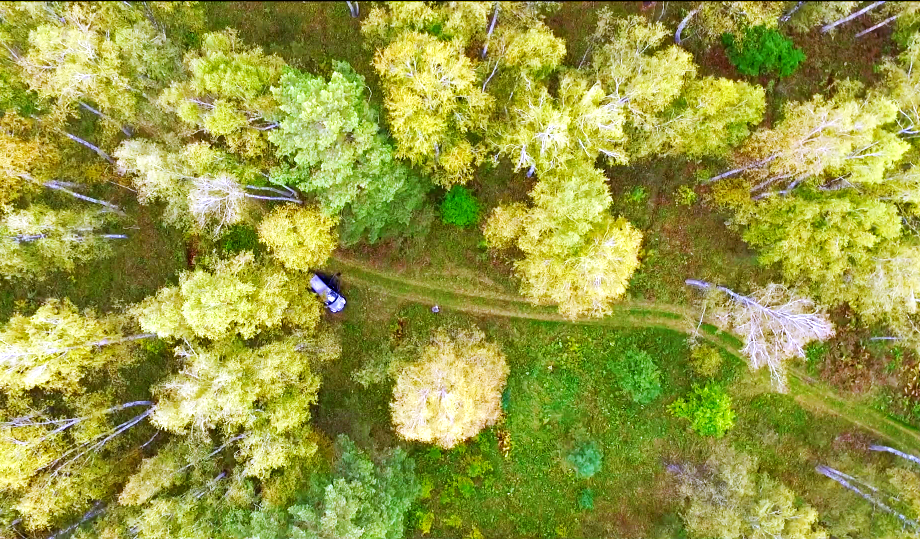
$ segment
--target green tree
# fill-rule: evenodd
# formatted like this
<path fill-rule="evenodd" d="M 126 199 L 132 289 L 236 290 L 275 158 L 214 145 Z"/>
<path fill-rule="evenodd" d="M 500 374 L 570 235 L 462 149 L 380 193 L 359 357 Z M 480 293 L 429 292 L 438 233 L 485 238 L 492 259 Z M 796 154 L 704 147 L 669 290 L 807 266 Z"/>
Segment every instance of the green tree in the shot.
<path fill-rule="evenodd" d="M 692 429 L 700 435 L 720 438 L 734 426 L 735 415 L 731 407 L 731 398 L 719 385 L 711 384 L 701 387 L 694 384 L 693 390 L 687 399 L 681 397 L 675 400 L 667 409 L 676 417 L 688 420 Z"/>
<path fill-rule="evenodd" d="M 105 224 L 104 216 L 95 210 L 54 210 L 39 204 L 33 204 L 27 208 L 9 213 L 0 220 L 0 274 L 9 277 L 26 277 L 43 276 L 56 269 L 72 271 L 77 263 L 110 256 L 113 252 L 112 240 L 128 238 L 122 234 L 104 234 L 100 230 Z"/>
<path fill-rule="evenodd" d="M 450 448 L 475 435 L 484 428 L 495 423 L 501 414 L 501 395 L 508 373 L 508 369 L 504 356 L 496 344 L 487 342 L 483 333 L 477 329 L 448 331 L 442 328 L 436 331 L 423 351 L 420 361 L 404 366 L 397 377 L 391 409 L 397 432 L 406 439 L 436 444 L 445 448 Z"/>
<path fill-rule="evenodd" d="M 787 487 L 764 473 L 758 473 L 757 460 L 723 445 L 700 468 L 692 465 L 674 467 L 678 474 L 679 492 L 688 501 L 682 517 L 692 537 L 707 537 L 764 539 L 776 537 L 795 539 L 826 539 L 827 531 L 820 525 L 818 512 L 809 505 L 797 503 L 796 494 Z"/>
<path fill-rule="evenodd" d="M 290 275 L 275 267 L 257 265 L 251 252 L 244 252 L 232 258 L 217 262 L 211 271 L 200 269 L 180 275 L 178 286 L 164 288 L 132 309 L 142 328 L 164 338 L 191 338 L 198 337 L 215 340 L 237 334 L 245 338 L 251 338 L 262 329 L 274 328 L 283 324 L 308 329 L 314 327 L 320 316 L 320 304 L 308 290 L 308 280 Z"/>
<path fill-rule="evenodd" d="M 351 538 L 356 539 L 398 539 L 404 536 L 405 515 L 413 502 L 421 493 L 421 488 L 415 476 L 413 461 L 398 447 L 383 461 L 377 465 L 347 437 L 341 434 L 336 441 L 336 453 L 340 455 L 336 463 L 332 482 L 323 489 L 322 497 L 307 504 L 293 506 L 287 509 L 294 521 L 291 536 L 321 539 Z"/>
<path fill-rule="evenodd" d="M 682 31 L 693 20 L 694 26 L 701 38 L 706 41 L 712 40 L 726 33 L 737 34 L 749 27 L 762 26 L 769 28 L 775 28 L 787 7 L 788 2 L 763 2 L 755 4 L 741 1 L 720 1 L 718 2 L 701 2 L 685 16 L 677 28 L 675 35 L 675 42 L 680 45 L 682 41 Z"/>
<path fill-rule="evenodd" d="M 269 140 L 278 147 L 278 154 L 290 158 L 294 166 L 283 166 L 273 173 L 274 181 L 295 186 L 305 192 L 316 195 L 324 212 L 331 216 L 345 212 L 342 226 L 344 243 L 354 243 L 354 238 L 366 233 L 372 243 L 384 230 L 395 225 L 407 225 L 412 214 L 422 204 L 427 187 L 423 181 L 395 159 L 393 148 L 380 131 L 375 112 L 368 103 L 364 92 L 365 80 L 344 62 L 336 62 L 330 81 L 289 69 L 271 91 L 278 103 L 277 128 L 269 131 Z"/>
<path fill-rule="evenodd" d="M 332 229 L 335 225 L 335 219 L 327 217 L 318 211 L 286 204 L 275 209 L 260 222 L 258 229 L 260 241 L 268 245 L 274 257 L 287 269 L 297 271 L 306 271 L 324 264 L 335 248 L 336 239 Z"/>

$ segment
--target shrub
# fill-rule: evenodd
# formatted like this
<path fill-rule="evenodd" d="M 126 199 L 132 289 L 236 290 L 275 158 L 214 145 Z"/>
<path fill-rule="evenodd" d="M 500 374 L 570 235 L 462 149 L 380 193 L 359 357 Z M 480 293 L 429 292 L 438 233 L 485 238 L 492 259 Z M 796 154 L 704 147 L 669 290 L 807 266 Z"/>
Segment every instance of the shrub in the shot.
<path fill-rule="evenodd" d="M 583 444 L 570 454 L 568 455 L 567 460 L 574 468 L 577 475 L 584 478 L 589 478 L 596 474 L 601 469 L 603 455 L 593 442 Z"/>
<path fill-rule="evenodd" d="M 746 30 L 743 38 L 738 42 L 734 35 L 726 33 L 722 37 L 722 41 L 730 61 L 743 75 L 755 76 L 773 71 L 777 72 L 780 77 L 785 77 L 793 73 L 801 62 L 805 60 L 805 54 L 788 39 L 776 30 L 762 26 L 755 26 Z"/>
<path fill-rule="evenodd" d="M 692 206 L 697 200 L 697 193 L 691 188 L 685 185 L 680 185 L 674 194 L 676 203 L 681 206 Z"/>
<path fill-rule="evenodd" d="M 647 190 L 642 186 L 634 186 L 626 195 L 626 199 L 630 204 L 637 205 L 643 203 L 647 199 L 648 195 Z"/>
<path fill-rule="evenodd" d="M 694 431 L 701 435 L 707 436 L 722 437 L 734 424 L 735 415 L 731 408 L 731 398 L 720 385 L 708 384 L 702 388 L 695 384 L 689 399 L 679 398 L 669 406 L 669 410 L 676 417 L 689 420 Z"/>
<path fill-rule="evenodd" d="M 464 228 L 475 224 L 479 221 L 480 207 L 479 203 L 469 190 L 462 186 L 454 186 L 446 195 L 441 205 L 441 209 L 442 221 L 446 224 L 452 224 L 459 227 Z"/>
<path fill-rule="evenodd" d="M 717 374 L 722 365 L 723 357 L 719 350 L 709 345 L 700 345 L 692 348 L 690 359 L 690 364 L 694 372 L 702 376 L 711 377 Z"/>
<path fill-rule="evenodd" d="M 627 351 L 623 358 L 615 361 L 611 365 L 613 373 L 619 386 L 630 398 L 634 402 L 641 404 L 647 404 L 656 399 L 661 394 L 660 371 L 649 354 L 641 350 L 632 349 Z"/>
<path fill-rule="evenodd" d="M 593 491 L 589 488 L 585 488 L 580 492 L 578 500 L 578 504 L 580 509 L 587 510 L 594 510 L 594 500 Z"/>

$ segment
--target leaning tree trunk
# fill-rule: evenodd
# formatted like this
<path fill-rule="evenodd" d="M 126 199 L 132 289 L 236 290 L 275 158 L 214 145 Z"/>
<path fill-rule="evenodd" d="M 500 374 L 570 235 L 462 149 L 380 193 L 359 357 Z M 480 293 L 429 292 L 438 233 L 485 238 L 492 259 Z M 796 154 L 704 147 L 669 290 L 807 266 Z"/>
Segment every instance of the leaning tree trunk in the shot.
<path fill-rule="evenodd" d="M 851 484 L 847 479 L 851 477 L 832 468 L 822 465 L 816 466 L 816 471 L 850 490 L 880 509 L 894 516 L 900 520 L 905 524 L 913 526 L 916 529 L 920 529 L 920 525 L 915 521 L 896 511 L 881 501 L 864 492 L 856 486 Z M 871 487 L 876 492 L 879 490 Z"/>
<path fill-rule="evenodd" d="M 697 8 L 693 10 L 681 21 L 676 30 L 674 39 L 676 44 L 681 45 L 682 41 L 681 35 L 683 30 L 692 18 L 699 12 L 700 8 Z"/>
<path fill-rule="evenodd" d="M 877 1 L 847 16 L 822 27 L 821 32 L 826 33 L 832 29 L 853 19 L 885 3 L 885 1 Z"/>
<path fill-rule="evenodd" d="M 483 59 L 486 57 L 490 38 L 494 30 L 496 24 L 499 11 L 499 2 L 496 1 L 494 4 L 494 8 L 493 15 L 487 34 L 481 55 Z"/>
<path fill-rule="evenodd" d="M 862 37 L 862 36 L 870 33 L 886 25 L 900 17 L 900 13 L 884 20 L 881 22 L 871 27 L 856 34 L 856 38 Z"/>
<path fill-rule="evenodd" d="M 781 23 L 788 22 L 791 18 L 806 2 L 804 1 L 799 1 L 795 6 L 777 20 Z"/>
<path fill-rule="evenodd" d="M 119 207 L 111 203 L 83 195 L 71 190 L 64 186 L 64 182 L 52 181 L 41 183 L 45 187 L 66 193 L 76 198 L 86 201 L 101 205 L 122 216 L 126 215 L 124 211 Z"/>

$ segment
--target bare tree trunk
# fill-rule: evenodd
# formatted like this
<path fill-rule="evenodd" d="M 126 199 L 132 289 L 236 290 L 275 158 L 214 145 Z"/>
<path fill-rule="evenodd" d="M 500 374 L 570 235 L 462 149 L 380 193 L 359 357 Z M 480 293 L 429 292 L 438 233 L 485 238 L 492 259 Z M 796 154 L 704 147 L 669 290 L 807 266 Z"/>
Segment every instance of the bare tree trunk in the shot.
<path fill-rule="evenodd" d="M 350 1 L 346 0 L 346 3 L 349 9 L 350 13 L 353 18 L 357 18 L 359 15 L 359 9 L 357 1 Z"/>
<path fill-rule="evenodd" d="M 69 534 L 81 525 L 102 513 L 108 508 L 99 501 L 97 501 L 89 511 L 88 510 L 79 521 L 64 529 L 59 531 L 47 538 L 50 539 L 55 539 L 59 537 L 67 536 Z"/>
<path fill-rule="evenodd" d="M 849 21 L 881 5 L 887 2 L 883 1 L 877 1 L 847 16 L 822 27 L 821 32 L 825 33 L 836 27 Z"/>
<path fill-rule="evenodd" d="M 65 131 L 62 131 L 63 134 L 72 140 L 94 151 L 98 155 L 107 161 L 114 166 L 117 164 L 114 159 L 98 147 L 87 141 L 81 138 L 71 134 Z"/>
<path fill-rule="evenodd" d="M 127 214 L 119 207 L 113 204 L 97 199 L 80 194 L 65 187 L 61 183 L 54 181 L 43 182 L 42 185 L 48 188 L 60 191 L 67 193 L 76 198 L 104 206 L 110 209 L 118 214 L 123 216 Z"/>
<path fill-rule="evenodd" d="M 871 27 L 856 34 L 856 39 L 886 25 L 900 17 L 900 13 L 884 20 L 881 22 Z"/>
<path fill-rule="evenodd" d="M 846 475 L 832 468 L 822 465 L 816 467 L 816 471 L 852 491 L 882 510 L 897 517 L 899 520 L 916 528 L 920 528 L 920 524 L 895 511 L 885 504 L 869 495 L 858 488 L 845 479 Z"/>
<path fill-rule="evenodd" d="M 681 21 L 676 30 L 674 39 L 676 44 L 681 45 L 682 42 L 681 37 L 682 32 L 691 19 L 699 12 L 700 8 L 697 8 L 693 10 Z"/>
<path fill-rule="evenodd" d="M 869 446 L 869 450 L 874 451 L 881 451 L 888 452 L 910 461 L 916 464 L 920 464 L 920 458 L 900 451 L 896 449 L 887 446 L 875 445 Z"/>
<path fill-rule="evenodd" d="M 702 182 L 704 184 L 708 184 L 753 168 L 758 168 L 767 164 L 778 157 L 779 154 L 775 154 L 760 161 L 735 169 L 726 172 L 708 179 Z"/>
<path fill-rule="evenodd" d="M 497 0 L 494 4 L 494 8 L 493 15 L 487 34 L 481 55 L 483 59 L 486 57 L 490 38 L 494 30 L 496 24 L 499 11 L 499 3 Z"/>
<path fill-rule="evenodd" d="M 104 119 L 112 122 L 116 124 L 120 124 L 116 120 L 98 110 L 94 108 L 80 100 L 79 105 L 90 112 Z M 133 135 L 128 126 L 123 125 L 120 127 L 120 131 L 128 137 L 132 137 Z"/>
<path fill-rule="evenodd" d="M 47 349 L 41 351 L 48 355 L 65 353 L 73 350 L 98 347 L 144 339 L 153 338 L 158 336 L 153 333 L 143 333 L 124 337 L 110 338 L 100 339 L 102 340 L 67 347 Z M 8 359 L 30 355 L 28 352 L 14 351 L 7 352 L 0 349 L 0 359 Z"/>
<path fill-rule="evenodd" d="M 778 22 L 783 23 L 789 21 L 794 13 L 795 13 L 807 2 L 803 1 L 799 1 L 793 8 L 779 18 Z"/>

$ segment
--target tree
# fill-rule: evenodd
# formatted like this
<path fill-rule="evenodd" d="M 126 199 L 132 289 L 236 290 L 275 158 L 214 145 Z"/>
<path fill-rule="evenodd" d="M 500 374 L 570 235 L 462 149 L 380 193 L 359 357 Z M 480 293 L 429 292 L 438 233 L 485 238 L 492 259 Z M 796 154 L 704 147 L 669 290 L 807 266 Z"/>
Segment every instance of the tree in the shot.
<path fill-rule="evenodd" d="M 920 474 L 910 468 L 897 466 L 886 467 L 883 474 L 878 474 L 875 481 L 870 477 L 854 477 L 827 465 L 818 465 L 816 471 L 866 500 L 873 506 L 872 510 L 878 509 L 897 520 L 887 527 L 903 535 L 907 534 L 914 535 L 920 532 Z M 872 445 L 868 450 L 891 453 L 914 464 L 920 463 L 920 458 L 888 446 Z M 873 523 L 873 528 L 880 528 L 879 524 Z"/>
<path fill-rule="evenodd" d="M 679 493 L 689 501 L 682 517 L 692 537 L 707 537 L 765 539 L 775 537 L 794 539 L 826 539 L 827 531 L 818 523 L 819 515 L 811 506 L 797 503 L 796 494 L 787 487 L 764 473 L 758 473 L 756 459 L 723 446 L 700 467 L 671 465 L 669 469 L 677 473 Z"/>
<path fill-rule="evenodd" d="M 86 371 L 100 367 L 122 355 L 124 343 L 155 336 L 151 334 L 127 335 L 121 331 L 119 320 L 112 318 L 100 318 L 91 311 L 81 313 L 67 300 L 50 299 L 31 316 L 14 315 L 0 332 L 0 361 L 4 367 L 0 373 L 0 387 L 11 393 L 26 391 L 39 387 L 68 392 L 79 392 L 81 379 Z"/>
<path fill-rule="evenodd" d="M 297 271 L 308 271 L 325 263 L 335 248 L 336 240 L 333 230 L 336 223 L 335 219 L 327 217 L 318 211 L 286 204 L 275 209 L 260 222 L 258 229 L 260 240 L 270 248 L 274 256 L 286 269 Z"/>
<path fill-rule="evenodd" d="M 783 119 L 774 128 L 759 130 L 742 145 L 736 157 L 738 167 L 709 179 L 707 183 L 743 173 L 752 193 L 762 198 L 770 195 L 760 193 L 786 185 L 788 190 L 804 182 L 821 183 L 826 172 L 849 181 L 865 181 L 878 177 L 885 168 L 900 159 L 908 146 L 888 136 L 880 127 L 894 120 L 898 108 L 891 100 L 874 94 L 860 100 L 856 96 L 860 85 L 846 82 L 830 101 L 816 94 L 811 101 L 798 103 L 790 102 L 784 106 Z"/>
<path fill-rule="evenodd" d="M 245 338 L 251 338 L 262 329 L 274 328 L 286 323 L 294 327 L 309 329 L 315 325 L 320 316 L 320 304 L 308 290 L 308 280 L 291 276 L 275 267 L 261 267 L 255 264 L 252 252 L 244 252 L 232 258 L 217 262 L 211 271 L 200 269 L 180 275 L 178 286 L 162 288 L 155 296 L 146 299 L 132 309 L 142 328 L 164 338 L 179 338 L 190 339 L 197 337 L 215 340 L 237 334 Z"/>
<path fill-rule="evenodd" d="M 445 448 L 450 448 L 477 434 L 480 430 L 495 423 L 501 414 L 501 395 L 508 373 L 508 369 L 504 356 L 496 344 L 487 342 L 483 333 L 477 329 L 447 331 L 442 328 L 433 334 L 419 361 L 404 367 L 397 377 L 391 409 L 397 432 L 406 439 L 436 444 Z"/>
<path fill-rule="evenodd" d="M 377 465 L 346 436 L 340 435 L 336 440 L 336 453 L 340 455 L 337 461 L 332 482 L 325 487 L 322 497 L 308 504 L 291 506 L 288 510 L 294 521 L 291 536 L 321 539 L 353 538 L 358 539 L 398 539 L 404 536 L 405 515 L 413 502 L 422 492 L 414 472 L 414 462 L 399 448 L 394 449 L 389 457 Z"/>
<path fill-rule="evenodd" d="M 655 115 L 662 111 L 678 97 L 685 82 L 695 76 L 697 69 L 690 54 L 674 45 L 657 51 L 667 34 L 665 27 L 659 23 L 650 24 L 642 17 L 615 18 L 608 10 L 600 16 L 593 40 L 604 44 L 595 51 L 593 59 L 593 70 L 612 100 L 624 106 L 629 112 L 628 119 L 631 123 L 641 126 L 652 122 Z"/>
<path fill-rule="evenodd" d="M 435 179 L 445 187 L 468 180 L 472 172 L 472 167 L 482 159 L 482 148 L 474 147 L 467 139 L 465 133 L 482 129 L 492 105 L 492 98 L 475 85 L 475 74 L 472 63 L 463 54 L 457 43 L 445 43 L 430 35 L 410 31 L 402 34 L 384 49 L 375 53 L 374 66 L 383 82 L 388 123 L 397 142 L 397 155 L 436 174 Z"/>
<path fill-rule="evenodd" d="M 850 287 L 859 284 L 853 281 L 854 277 L 868 273 L 868 269 L 875 266 L 875 257 L 901 236 L 901 219 L 895 206 L 876 200 L 863 198 L 853 193 L 845 192 L 839 196 L 809 197 L 804 193 L 800 196 L 766 200 L 755 206 L 751 214 L 737 216 L 735 221 L 748 225 L 743 237 L 750 245 L 761 249 L 760 261 L 765 264 L 779 264 L 786 279 L 791 282 L 803 278 L 812 283 L 818 297 L 830 304 L 846 301 Z"/>
<path fill-rule="evenodd" d="M 279 105 L 275 118 L 279 126 L 269 132 L 269 140 L 277 146 L 279 155 L 291 158 L 294 166 L 280 168 L 273 173 L 273 181 L 294 186 L 317 197 L 323 211 L 331 217 L 346 210 L 342 225 L 344 243 L 354 243 L 354 238 L 365 233 L 373 243 L 384 230 L 394 225 L 406 225 L 412 214 L 423 201 L 428 186 L 394 157 L 394 149 L 381 132 L 376 119 L 376 112 L 370 107 L 364 94 L 364 78 L 356 73 L 345 62 L 337 62 L 329 81 L 291 69 L 286 72 L 272 92 Z"/>
<path fill-rule="evenodd" d="M 111 241 L 128 237 L 121 234 L 103 234 L 98 230 L 104 226 L 104 218 L 99 212 L 87 210 L 54 210 L 39 204 L 34 204 L 25 209 L 12 212 L 4 216 L 0 222 L 0 274 L 10 277 L 42 276 L 55 269 L 72 271 L 77 263 L 110 256 L 112 252 Z"/>
<path fill-rule="evenodd" d="M 765 107 L 765 93 L 763 87 L 721 78 L 707 77 L 688 81 L 679 98 L 659 115 L 659 119 L 649 126 L 640 126 L 630 153 L 638 157 L 650 155 L 685 155 L 696 159 L 708 156 L 723 156 L 749 136 L 751 127 L 761 122 Z"/>
<path fill-rule="evenodd" d="M 20 66 L 28 84 L 43 98 L 53 100 L 56 116 L 62 118 L 73 114 L 78 105 L 98 116 L 116 133 L 127 123 L 152 128 L 162 122 L 149 97 L 176 76 L 179 66 L 179 47 L 147 15 L 155 13 L 162 20 L 168 20 L 172 26 L 193 30 L 201 27 L 202 19 L 195 6 L 166 7 L 157 2 L 153 2 L 141 9 L 130 4 L 115 6 L 100 4 L 45 4 L 41 10 L 16 5 L 9 11 L 11 28 L 4 41 L 13 60 Z M 94 103 L 100 111 L 86 103 Z"/>
<path fill-rule="evenodd" d="M 188 78 L 173 83 L 160 94 L 159 103 L 166 109 L 174 112 L 194 131 L 202 129 L 214 137 L 223 141 L 230 150 L 246 157 L 265 157 L 268 149 L 267 132 L 278 125 L 268 120 L 275 112 L 277 104 L 270 89 L 278 84 L 286 65 L 283 59 L 274 55 L 265 55 L 260 47 L 246 47 L 240 40 L 236 31 L 230 29 L 204 35 L 200 49 L 186 54 L 184 62 Z"/>
<path fill-rule="evenodd" d="M 805 358 L 804 345 L 815 340 L 822 341 L 834 335 L 834 327 L 820 308 L 809 298 L 797 296 L 794 292 L 778 284 L 772 284 L 757 290 L 749 296 L 742 296 L 725 287 L 695 280 L 687 279 L 687 284 L 713 293 L 707 305 L 710 317 L 724 330 L 734 332 L 743 338 L 745 345 L 742 352 L 748 359 L 751 370 L 768 367 L 774 384 L 779 391 L 785 391 L 785 361 L 793 357 Z"/>
<path fill-rule="evenodd" d="M 816 27 L 830 23 L 852 12 L 859 3 L 855 1 L 821 2 L 808 1 L 796 3 L 801 5 L 791 14 L 787 13 L 780 22 L 787 20 L 790 27 L 796 31 L 804 33 Z"/>
<path fill-rule="evenodd" d="M 49 300 L 30 316 L 14 315 L 0 331 L 0 361 L 3 365 L 0 383 L 0 493 L 8 511 L 19 518 L 10 525 L 15 529 L 34 531 L 63 526 L 81 514 L 92 511 L 97 501 L 110 498 L 132 470 L 138 445 L 152 434 L 142 424 L 152 412 L 153 403 L 132 391 L 117 369 L 130 366 L 140 357 L 130 343 L 155 336 L 151 334 L 128 334 L 126 321 L 115 317 L 99 317 L 90 311 L 80 312 L 68 301 Z"/>
<path fill-rule="evenodd" d="M 522 90 L 511 104 L 508 118 L 496 129 L 495 144 L 500 153 L 512 159 L 515 169 L 529 168 L 529 175 L 535 171 L 541 174 L 561 166 L 572 158 L 591 162 L 601 153 L 612 163 L 626 164 L 628 158 L 624 150 L 623 113 L 617 102 L 611 102 L 605 95 L 599 83 L 589 87 L 586 80 L 576 75 L 566 75 L 561 78 L 558 102 L 550 97 L 546 87 L 537 84 L 530 92 Z"/>
<path fill-rule="evenodd" d="M 543 176 L 530 194 L 534 204 L 531 208 L 519 203 L 494 209 L 483 230 L 490 247 L 500 249 L 515 244 L 525 255 L 515 263 L 515 270 L 521 280 L 521 292 L 532 302 L 558 304 L 560 313 L 571 318 L 581 315 L 601 316 L 608 313 L 612 302 L 624 293 L 630 276 L 638 266 L 637 255 L 642 235 L 623 219 L 615 219 L 606 212 L 612 202 L 602 173 L 582 161 L 570 161 L 565 166 Z"/>
<path fill-rule="evenodd" d="M 150 420 L 158 427 L 177 434 L 218 429 L 227 437 L 240 436 L 236 454 L 244 465 L 242 475 L 265 479 L 273 470 L 284 467 L 290 460 L 308 458 L 317 450 L 316 440 L 309 430 L 310 406 L 315 404 L 320 379 L 312 372 L 312 366 L 338 358 L 339 348 L 327 332 L 288 338 L 255 348 L 247 348 L 239 341 L 224 341 L 205 347 L 187 343 L 176 350 L 183 363 L 182 372 L 167 380 L 156 388 L 157 405 Z"/>
<path fill-rule="evenodd" d="M 181 147 L 174 143 L 168 146 L 144 140 L 137 139 L 124 142 L 115 152 L 120 167 L 133 175 L 141 203 L 159 200 L 167 203 L 163 218 L 171 224 L 182 228 L 194 226 L 217 233 L 225 226 L 237 223 L 245 219 L 249 201 L 256 200 L 302 203 L 296 192 L 289 188 L 264 186 L 266 176 L 253 166 L 204 142 L 193 142 Z"/>
<path fill-rule="evenodd" d="M 746 27 L 763 26 L 770 28 L 775 27 L 786 9 L 788 2 L 770 2 L 752 3 L 740 1 L 722 1 L 718 2 L 701 2 L 695 6 L 680 23 L 675 34 L 675 41 L 679 46 L 682 42 L 682 32 L 692 18 L 701 38 L 707 41 L 718 37 L 725 33 L 737 34 Z"/>

